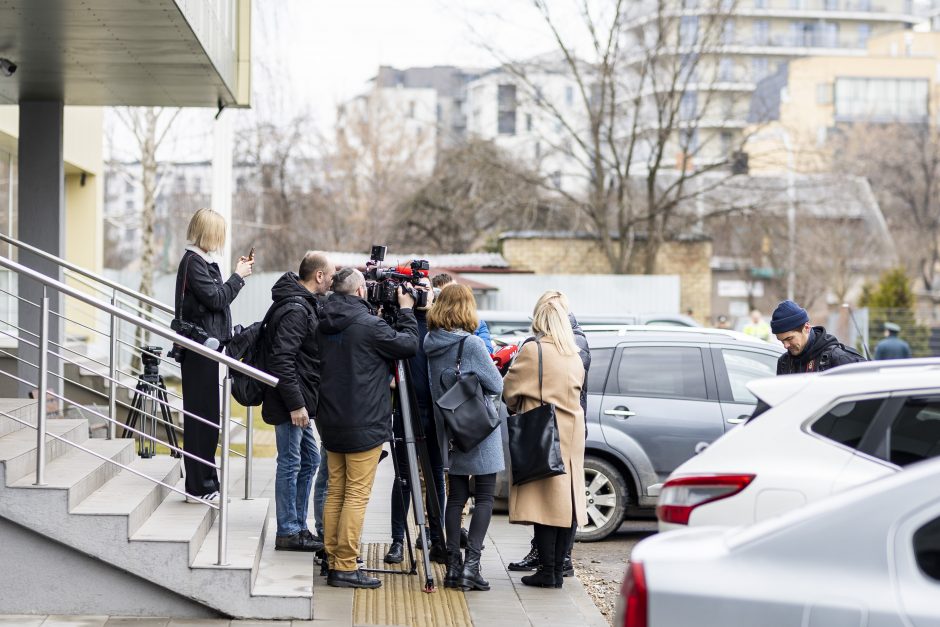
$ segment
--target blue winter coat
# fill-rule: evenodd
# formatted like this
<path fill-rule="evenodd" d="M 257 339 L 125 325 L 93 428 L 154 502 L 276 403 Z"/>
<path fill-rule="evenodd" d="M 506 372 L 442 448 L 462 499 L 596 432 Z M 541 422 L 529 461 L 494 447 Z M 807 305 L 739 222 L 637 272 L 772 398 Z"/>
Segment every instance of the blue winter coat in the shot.
<path fill-rule="evenodd" d="M 461 373 L 474 372 L 478 376 L 485 394 L 499 397 L 502 393 L 502 379 L 481 338 L 462 331 L 453 332 L 437 329 L 429 332 L 424 341 L 424 348 L 428 358 L 431 391 L 432 397 L 435 401 L 441 397 L 445 390 L 441 382 L 442 373 L 455 371 L 459 342 L 466 336 L 461 367 Z M 460 475 L 481 475 L 499 472 L 505 468 L 501 430 L 497 429 L 475 448 L 465 453 L 455 449 L 449 450 L 445 429 L 436 411 L 435 419 L 441 444 L 443 463 L 450 473 Z"/>

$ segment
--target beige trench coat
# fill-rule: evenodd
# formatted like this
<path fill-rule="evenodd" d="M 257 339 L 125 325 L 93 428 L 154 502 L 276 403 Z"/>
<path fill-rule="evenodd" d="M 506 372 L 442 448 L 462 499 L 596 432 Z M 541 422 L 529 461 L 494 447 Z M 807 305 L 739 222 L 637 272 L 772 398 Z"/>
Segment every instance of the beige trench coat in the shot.
<path fill-rule="evenodd" d="M 550 337 L 543 337 L 541 341 L 543 356 L 543 401 L 555 405 L 561 451 L 566 470 L 566 474 L 510 487 L 509 506 L 510 523 L 537 524 L 570 528 L 573 519 L 572 501 L 579 526 L 587 523 L 584 479 L 585 421 L 580 402 L 580 394 L 584 377 L 584 367 L 578 354 L 561 355 Z M 509 409 L 519 414 L 539 406 L 538 346 L 531 340 L 523 346 L 504 379 L 504 399 Z"/>

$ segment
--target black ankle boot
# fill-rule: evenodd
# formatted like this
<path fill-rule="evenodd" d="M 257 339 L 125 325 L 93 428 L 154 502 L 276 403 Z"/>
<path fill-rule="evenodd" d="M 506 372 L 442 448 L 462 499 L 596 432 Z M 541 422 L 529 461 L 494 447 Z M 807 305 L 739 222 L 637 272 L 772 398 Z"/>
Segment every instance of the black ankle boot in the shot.
<path fill-rule="evenodd" d="M 513 571 L 531 571 L 537 568 L 539 564 L 539 554 L 534 541 L 528 554 L 518 562 L 509 563 L 508 570 Z"/>
<path fill-rule="evenodd" d="M 481 554 L 480 550 L 472 548 L 467 548 L 466 555 L 462 571 L 458 580 L 458 586 L 464 590 L 475 590 L 488 591 L 490 587 L 489 583 L 481 577 L 480 568 L 480 562 Z"/>
<path fill-rule="evenodd" d="M 541 567 L 532 575 L 523 576 L 521 580 L 524 585 L 545 588 L 553 588 L 557 587 L 554 570 L 548 570 Z"/>
<path fill-rule="evenodd" d="M 447 569 L 444 580 L 444 588 L 458 588 L 458 581 L 461 576 L 463 568 L 463 561 L 459 550 L 447 550 Z"/>

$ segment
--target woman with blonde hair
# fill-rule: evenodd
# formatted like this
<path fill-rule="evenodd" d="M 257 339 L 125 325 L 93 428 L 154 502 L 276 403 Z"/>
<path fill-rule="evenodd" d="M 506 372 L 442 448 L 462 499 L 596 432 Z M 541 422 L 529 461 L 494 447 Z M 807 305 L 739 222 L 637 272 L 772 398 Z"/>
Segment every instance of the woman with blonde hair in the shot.
<path fill-rule="evenodd" d="M 480 572 L 480 559 L 485 535 L 491 519 L 497 472 L 504 469 L 503 447 L 500 428 L 493 431 L 478 445 L 465 453 L 455 448 L 449 450 L 444 425 L 438 424 L 438 434 L 445 434 L 441 448 L 444 466 L 449 468 L 449 489 L 446 502 L 445 532 L 448 557 L 445 587 L 481 590 L 489 590 L 489 585 Z M 423 342 L 428 361 L 432 397 L 435 402 L 456 382 L 458 369 L 461 374 L 476 373 L 485 394 L 497 396 L 502 393 L 503 382 L 482 339 L 474 334 L 479 324 L 473 292 L 465 285 L 450 284 L 443 288 L 427 315 L 428 333 Z M 462 564 L 460 556 L 461 513 L 470 496 L 470 477 L 474 478 L 475 494 L 474 509 L 469 529 L 466 557 Z"/>
<path fill-rule="evenodd" d="M 545 292 L 534 309 L 532 328 L 536 338 L 524 343 L 504 380 L 504 399 L 510 411 L 521 414 L 543 404 L 554 404 L 562 457 L 566 473 L 530 482 L 510 488 L 510 522 L 534 525 L 540 566 L 536 573 L 522 578 L 523 584 L 538 587 L 561 588 L 563 584 L 564 561 L 576 527 L 587 523 L 583 470 L 585 421 L 580 401 L 585 372 L 568 316 L 567 299 L 561 292 Z"/>
<path fill-rule="evenodd" d="M 221 348 L 232 338 L 232 327 L 230 305 L 244 285 L 244 278 L 251 274 L 254 261 L 245 256 L 240 258 L 232 275 L 223 283 L 219 266 L 212 254 L 222 250 L 226 235 L 226 224 L 222 215 L 206 207 L 198 210 L 192 217 L 187 230 L 187 238 L 190 243 L 186 248 L 178 269 L 175 294 L 176 318 L 200 327 L 208 337 L 218 339 Z M 184 451 L 214 465 L 220 430 L 191 417 L 195 415 L 218 426 L 220 419 L 219 371 L 218 363 L 201 355 L 183 350 L 177 358 L 181 365 L 182 390 L 184 414 Z M 216 469 L 184 455 L 187 502 L 213 501 L 218 498 L 219 484 Z"/>

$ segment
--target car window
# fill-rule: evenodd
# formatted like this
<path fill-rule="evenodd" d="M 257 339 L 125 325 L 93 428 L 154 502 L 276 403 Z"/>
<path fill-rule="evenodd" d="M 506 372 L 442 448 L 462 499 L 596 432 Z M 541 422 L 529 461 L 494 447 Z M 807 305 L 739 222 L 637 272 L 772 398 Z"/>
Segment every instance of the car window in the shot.
<path fill-rule="evenodd" d="M 934 457 L 940 456 L 940 398 L 911 398 L 906 401 L 889 429 L 888 442 L 888 454 L 890 462 L 903 466 Z"/>
<path fill-rule="evenodd" d="M 685 327 L 689 327 L 690 325 L 683 321 L 678 320 L 660 319 L 650 319 L 652 320 L 647 320 L 644 324 L 648 326 L 662 326 Z"/>
<path fill-rule="evenodd" d="M 828 412 L 812 424 L 811 428 L 813 432 L 844 445 L 857 449 L 863 436 L 875 417 L 884 399 L 869 399 L 841 403 Z"/>
<path fill-rule="evenodd" d="M 622 350 L 616 378 L 610 385 L 616 388 L 612 393 L 632 396 L 678 398 L 707 400 L 705 375 L 701 349 L 697 347 L 665 346 L 653 347 L 627 347 Z"/>
<path fill-rule="evenodd" d="M 940 582 L 940 517 L 928 523 L 916 531 L 913 537 L 914 552 L 917 565 L 926 576 Z"/>
<path fill-rule="evenodd" d="M 587 390 L 588 394 L 603 394 L 604 389 L 610 364 L 614 350 L 613 348 L 603 348 L 599 349 L 592 349 L 591 354 L 591 363 L 587 378 Z"/>
<path fill-rule="evenodd" d="M 750 392 L 746 386 L 750 381 L 759 378 L 776 376 L 777 356 L 757 352 L 729 349 L 722 349 L 721 351 L 731 389 L 732 397 L 734 402 L 752 404 L 758 401 Z"/>

